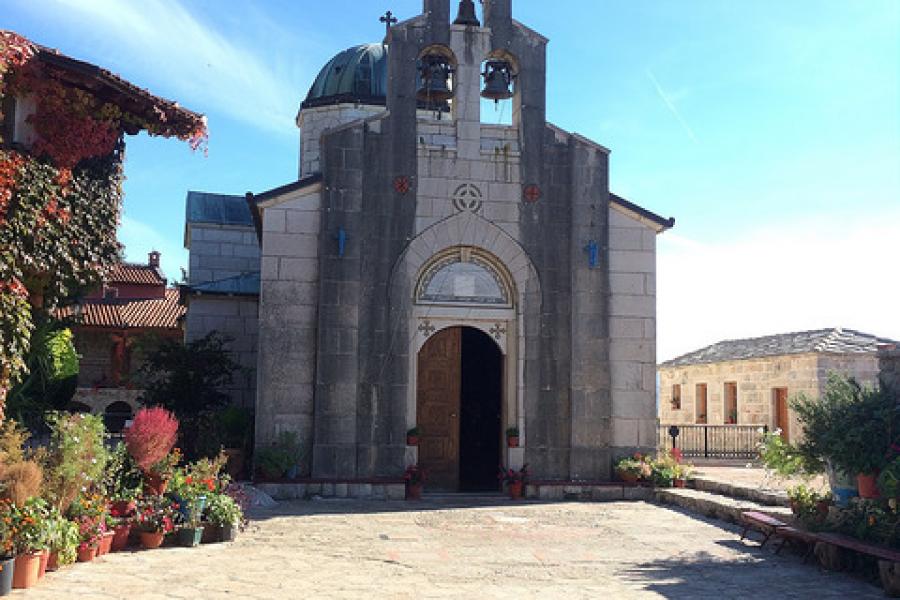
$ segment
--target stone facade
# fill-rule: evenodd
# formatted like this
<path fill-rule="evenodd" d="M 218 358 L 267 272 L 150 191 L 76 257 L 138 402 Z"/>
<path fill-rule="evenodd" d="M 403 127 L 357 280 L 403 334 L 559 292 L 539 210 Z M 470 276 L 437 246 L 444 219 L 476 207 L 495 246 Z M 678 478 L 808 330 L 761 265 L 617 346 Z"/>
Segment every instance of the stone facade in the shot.
<path fill-rule="evenodd" d="M 879 352 L 878 358 L 879 360 L 879 367 L 881 382 L 890 388 L 900 392 L 900 349 L 895 345 L 883 347 Z"/>
<path fill-rule="evenodd" d="M 186 283 L 182 287 L 182 295 L 188 307 L 185 323 L 185 340 L 191 341 L 201 338 L 214 330 L 233 339 L 229 347 L 235 360 L 242 368 L 235 376 L 232 384 L 226 391 L 235 405 L 254 408 L 256 400 L 256 381 L 258 338 L 258 284 L 260 269 L 260 252 L 259 241 L 244 198 L 235 196 L 220 196 L 190 192 L 188 196 L 188 219 L 185 230 L 185 246 L 189 251 L 189 270 Z M 205 210 L 204 202 L 211 199 L 230 209 L 219 211 Z"/>
<path fill-rule="evenodd" d="M 505 449 L 502 461 L 513 468 L 527 462 L 536 477 L 547 480 L 608 480 L 614 457 L 655 446 L 655 236 L 674 224 L 609 193 L 608 149 L 546 122 L 546 39 L 511 19 L 511 0 L 484 2 L 484 26 L 450 25 L 450 0 L 426 0 L 423 14 L 391 28 L 386 107 L 341 104 L 303 109 L 298 117 L 301 133 L 300 181 L 251 197 L 261 236 L 256 440 L 267 445 L 282 431 L 298 432 L 311 458 L 304 474 L 320 479 L 395 477 L 416 458 L 416 448 L 406 447 L 406 430 L 417 423 L 417 354 L 437 331 L 462 325 L 491 335 L 503 356 L 502 428 L 518 426 L 521 447 Z M 442 257 L 460 256 L 463 264 L 478 255 L 510 296 L 502 305 L 424 302 L 419 294 Z M 517 69 L 511 126 L 482 125 L 480 111 L 482 61 L 491 56 L 506 56 Z M 429 47 L 452 57 L 454 96 L 450 112 L 439 115 L 416 106 L 416 60 Z M 201 239 L 210 256 L 191 260 L 192 273 L 205 270 L 216 253 L 205 233 Z"/>
<path fill-rule="evenodd" d="M 807 353 L 678 366 L 661 366 L 659 370 L 660 379 L 659 418 L 662 424 L 694 424 L 703 422 L 699 411 L 698 386 L 706 385 L 707 403 L 706 424 L 723 424 L 728 422 L 725 406 L 726 383 L 737 383 L 737 425 L 766 425 L 773 430 L 778 426 L 775 405 L 775 389 L 786 389 L 789 399 L 801 393 L 813 398 L 821 396 L 829 373 L 833 372 L 854 377 L 862 383 L 872 385 L 876 384 L 878 372 L 877 357 L 873 354 L 828 354 L 811 352 Z M 790 440 L 796 441 L 803 432 L 793 411 L 789 411 L 787 434 Z M 676 385 L 680 386 L 681 401 L 679 409 L 673 407 L 673 393 Z"/>

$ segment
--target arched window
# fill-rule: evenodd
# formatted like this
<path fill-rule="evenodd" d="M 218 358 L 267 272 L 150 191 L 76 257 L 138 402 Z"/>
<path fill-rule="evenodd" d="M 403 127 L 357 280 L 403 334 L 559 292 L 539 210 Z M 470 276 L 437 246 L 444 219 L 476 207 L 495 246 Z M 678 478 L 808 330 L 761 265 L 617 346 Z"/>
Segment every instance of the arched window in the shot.
<path fill-rule="evenodd" d="M 472 248 L 456 248 L 434 258 L 425 268 L 417 286 L 416 301 L 420 303 L 433 304 L 470 304 L 509 307 L 513 302 L 508 278 L 495 265 L 491 256 Z"/>
<path fill-rule="evenodd" d="M 132 407 L 127 403 L 120 401 L 116 401 L 109 405 L 104 412 L 104 422 L 109 433 L 119 433 L 123 431 L 127 421 L 133 418 L 133 414 Z"/>

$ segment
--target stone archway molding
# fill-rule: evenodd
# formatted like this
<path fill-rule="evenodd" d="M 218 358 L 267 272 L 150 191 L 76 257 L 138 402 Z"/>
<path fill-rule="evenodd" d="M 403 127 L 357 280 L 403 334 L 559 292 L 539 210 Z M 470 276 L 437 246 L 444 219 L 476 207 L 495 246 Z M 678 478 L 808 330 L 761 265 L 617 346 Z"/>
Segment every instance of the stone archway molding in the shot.
<path fill-rule="evenodd" d="M 393 272 L 391 290 L 392 306 L 402 304 L 405 295 L 414 287 L 423 268 L 435 254 L 460 246 L 472 246 L 492 254 L 508 272 L 512 278 L 515 288 L 517 310 L 523 311 L 526 294 L 536 294 L 536 300 L 540 302 L 540 283 L 536 269 L 525 251 L 517 241 L 501 228 L 473 212 L 461 212 L 440 221 L 422 232 L 411 241 L 396 263 Z"/>

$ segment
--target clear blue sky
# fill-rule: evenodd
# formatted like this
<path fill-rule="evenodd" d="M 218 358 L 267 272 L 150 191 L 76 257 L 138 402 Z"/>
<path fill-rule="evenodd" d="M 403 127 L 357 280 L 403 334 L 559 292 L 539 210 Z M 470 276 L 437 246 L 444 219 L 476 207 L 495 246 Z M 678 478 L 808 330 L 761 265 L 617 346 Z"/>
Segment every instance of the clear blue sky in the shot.
<path fill-rule="evenodd" d="M 514 17 L 549 37 L 549 120 L 611 147 L 611 189 L 662 215 L 677 217 L 677 227 L 659 239 L 659 358 L 664 359 L 721 339 L 817 327 L 845 326 L 900 339 L 900 280 L 896 277 L 900 213 L 900 3 L 895 0 L 736 0 L 545 1 L 513 0 Z M 336 52 L 354 44 L 382 39 L 379 15 L 391 8 L 402 20 L 420 12 L 420 0 L 242 1 L 140 0 L 5 0 L 0 25 L 75 57 L 99 64 L 154 92 L 209 116 L 209 157 L 191 153 L 185 144 L 142 136 L 128 139 L 126 201 L 121 237 L 130 260 L 143 260 L 151 246 L 163 252 L 163 266 L 172 279 L 187 262 L 182 245 L 185 192 L 190 189 L 239 194 L 267 189 L 296 179 L 298 138 L 293 118 L 317 71 Z M 877 266 L 893 259 L 893 276 Z"/>

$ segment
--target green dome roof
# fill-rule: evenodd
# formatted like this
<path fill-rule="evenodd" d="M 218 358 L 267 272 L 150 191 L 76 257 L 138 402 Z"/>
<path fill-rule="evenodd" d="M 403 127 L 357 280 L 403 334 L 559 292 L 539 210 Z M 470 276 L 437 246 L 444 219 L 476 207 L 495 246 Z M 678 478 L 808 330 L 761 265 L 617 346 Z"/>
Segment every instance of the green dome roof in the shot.
<path fill-rule="evenodd" d="M 388 60 L 388 47 L 381 43 L 360 45 L 348 49 L 338 54 L 323 67 L 312 86 L 302 106 L 304 108 L 349 102 L 367 104 L 384 105 L 386 100 Z"/>

